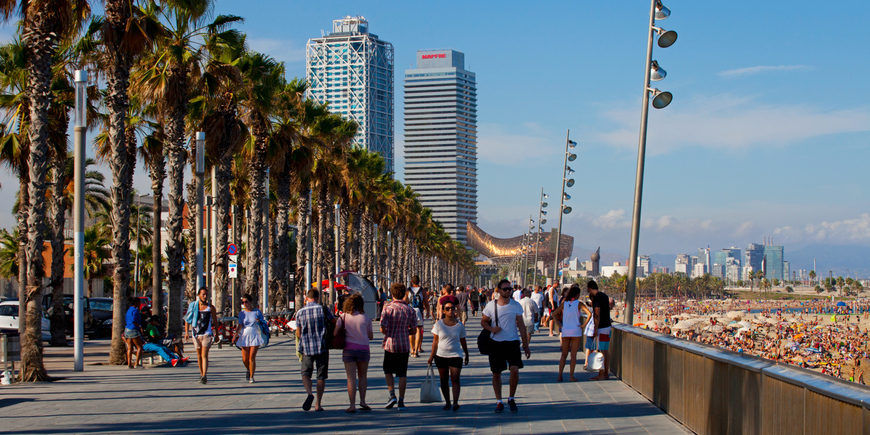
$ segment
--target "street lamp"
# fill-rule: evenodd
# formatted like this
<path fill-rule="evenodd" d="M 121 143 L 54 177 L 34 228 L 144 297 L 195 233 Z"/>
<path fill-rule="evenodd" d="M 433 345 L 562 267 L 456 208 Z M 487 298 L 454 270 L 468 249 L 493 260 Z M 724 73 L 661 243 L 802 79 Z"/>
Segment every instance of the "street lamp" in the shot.
<path fill-rule="evenodd" d="M 542 227 L 547 221 L 541 217 L 546 215 L 546 211 L 543 210 L 549 205 L 545 200 L 549 197 L 543 191 L 542 187 L 541 192 L 538 223 L 537 230 L 535 236 L 535 257 L 533 277 L 533 285 L 536 285 L 537 273 L 537 266 L 540 242 L 544 239 L 541 237 Z"/>
<path fill-rule="evenodd" d="M 628 274 L 626 290 L 626 321 L 629 325 L 633 324 L 633 318 L 639 236 L 641 211 L 643 178 L 648 117 L 648 111 L 650 103 L 650 95 L 652 95 L 652 106 L 657 109 L 663 108 L 670 104 L 673 98 L 671 92 L 665 92 L 650 87 L 650 82 L 664 79 L 667 74 L 652 57 L 653 39 L 657 34 L 659 47 L 666 48 L 674 44 L 677 39 L 677 32 L 669 31 L 655 26 L 655 20 L 665 20 L 670 14 L 670 10 L 664 6 L 660 0 L 651 0 L 650 16 L 646 60 L 644 67 L 645 75 L 644 80 L 642 113 L 639 139 L 637 168 L 628 269 Z"/>
<path fill-rule="evenodd" d="M 577 146 L 576 142 L 570 140 L 570 130 L 567 131 L 566 138 L 565 161 L 563 167 L 563 173 L 561 182 L 562 190 L 561 189 L 560 203 L 559 224 L 555 247 L 554 274 L 553 280 L 554 284 L 559 281 L 558 277 L 560 260 L 559 254 L 560 249 L 563 215 L 569 214 L 572 210 L 570 207 L 564 205 L 564 201 L 571 198 L 565 191 L 565 187 L 572 187 L 574 184 L 574 179 L 566 178 L 573 172 L 570 168 L 567 163 L 576 160 L 577 155 L 569 151 Z"/>
<path fill-rule="evenodd" d="M 84 262 L 84 194 L 85 164 L 86 154 L 85 150 L 87 119 L 86 91 L 88 79 L 87 71 L 76 70 L 74 76 L 75 90 L 74 159 L 74 271 L 75 276 L 74 283 L 74 371 L 83 371 L 83 348 L 84 326 L 83 320 Z M 20 324 L 24 325 L 23 319 Z"/>

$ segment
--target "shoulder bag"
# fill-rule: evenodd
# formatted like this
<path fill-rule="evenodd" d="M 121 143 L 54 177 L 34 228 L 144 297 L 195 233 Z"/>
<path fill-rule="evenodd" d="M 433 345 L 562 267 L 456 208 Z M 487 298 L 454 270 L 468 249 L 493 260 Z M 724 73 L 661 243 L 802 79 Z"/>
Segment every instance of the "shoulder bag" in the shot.
<path fill-rule="evenodd" d="M 484 328 L 479 335 L 477 341 L 478 349 L 481 355 L 489 355 L 490 352 L 493 346 L 493 340 L 491 336 L 491 332 Z M 490 325 L 498 326 L 498 305 L 497 300 L 494 300 L 489 303 L 494 303 L 494 311 L 495 313 L 493 318 L 490 322 Z"/>
<path fill-rule="evenodd" d="M 332 349 L 344 349 L 346 346 L 346 323 L 345 316 L 341 316 L 341 327 L 332 339 Z"/>
<path fill-rule="evenodd" d="M 326 349 L 333 349 L 334 333 L 334 322 L 329 322 L 329 312 L 327 306 L 322 306 L 322 308 L 324 319 L 324 325 L 325 329 L 324 338 L 324 345 Z"/>

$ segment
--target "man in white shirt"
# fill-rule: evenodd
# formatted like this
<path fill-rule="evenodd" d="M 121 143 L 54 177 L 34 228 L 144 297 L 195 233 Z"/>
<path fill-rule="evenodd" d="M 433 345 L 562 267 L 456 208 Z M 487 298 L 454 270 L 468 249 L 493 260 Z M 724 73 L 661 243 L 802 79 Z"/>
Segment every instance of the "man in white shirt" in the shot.
<path fill-rule="evenodd" d="M 522 296 L 523 289 L 518 286 L 514 286 L 514 290 L 512 294 L 512 298 L 518 302 L 521 300 Z"/>
<path fill-rule="evenodd" d="M 519 302 L 511 299 L 513 289 L 508 280 L 501 280 L 493 294 L 493 301 L 486 306 L 482 313 L 481 326 L 492 334 L 493 343 L 488 356 L 491 370 L 493 374 L 492 384 L 497 401 L 495 412 L 500 414 L 504 409 L 504 404 L 502 400 L 502 384 L 501 373 L 508 368 L 510 372 L 508 404 L 512 413 L 519 412 L 514 398 L 519 380 L 519 369 L 523 367 L 522 357 L 520 353 L 520 339 L 522 339 L 522 346 L 527 359 L 531 356 L 527 331 L 523 318 L 523 309 Z"/>
<path fill-rule="evenodd" d="M 537 305 L 530 297 L 530 290 L 524 288 L 522 300 L 521 298 L 520 303 L 523 309 L 523 319 L 529 338 L 529 342 L 534 331 L 537 318 L 537 314 L 539 310 Z"/>
<path fill-rule="evenodd" d="M 538 312 L 537 319 L 535 325 L 535 331 L 537 332 L 540 326 L 540 322 L 543 316 L 543 306 L 544 295 L 541 286 L 534 286 L 534 291 L 531 295 L 531 299 L 534 301 L 538 308 Z"/>

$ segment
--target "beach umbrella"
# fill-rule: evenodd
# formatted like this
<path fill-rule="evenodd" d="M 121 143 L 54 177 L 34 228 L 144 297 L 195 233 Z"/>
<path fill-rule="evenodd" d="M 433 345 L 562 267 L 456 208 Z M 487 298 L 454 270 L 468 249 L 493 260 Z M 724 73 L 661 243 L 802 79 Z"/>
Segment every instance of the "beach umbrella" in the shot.
<path fill-rule="evenodd" d="M 731 319 L 733 319 L 741 317 L 745 314 L 743 311 L 728 311 L 725 316 Z"/>
<path fill-rule="evenodd" d="M 835 305 L 839 307 L 844 307 L 848 305 L 845 302 L 841 301 L 840 301 Z"/>
<path fill-rule="evenodd" d="M 745 328 L 749 328 L 753 325 L 748 321 L 744 320 L 740 322 L 739 321 L 739 326 L 740 325 Z"/>

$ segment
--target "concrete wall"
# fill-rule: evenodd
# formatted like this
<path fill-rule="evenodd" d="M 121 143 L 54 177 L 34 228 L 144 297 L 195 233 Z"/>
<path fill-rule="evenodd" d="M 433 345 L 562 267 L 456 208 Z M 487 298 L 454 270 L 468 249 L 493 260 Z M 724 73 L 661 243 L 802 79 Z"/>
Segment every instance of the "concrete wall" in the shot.
<path fill-rule="evenodd" d="M 670 415 L 698 434 L 870 434 L 870 388 L 823 375 L 807 370 L 688 341 L 637 328 L 620 325 L 614 328 L 611 346 L 612 359 L 611 371 Z"/>

